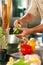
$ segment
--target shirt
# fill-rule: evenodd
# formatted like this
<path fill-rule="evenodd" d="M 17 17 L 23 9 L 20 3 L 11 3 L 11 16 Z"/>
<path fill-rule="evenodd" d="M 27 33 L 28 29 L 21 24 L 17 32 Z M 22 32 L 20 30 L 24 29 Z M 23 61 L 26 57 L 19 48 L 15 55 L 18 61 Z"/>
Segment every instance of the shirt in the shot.
<path fill-rule="evenodd" d="M 43 24 L 43 0 L 31 0 L 31 3 L 29 9 L 28 8 L 27 13 L 30 13 L 34 15 L 35 16 L 39 13 L 40 13 L 41 19 L 41 24 Z"/>

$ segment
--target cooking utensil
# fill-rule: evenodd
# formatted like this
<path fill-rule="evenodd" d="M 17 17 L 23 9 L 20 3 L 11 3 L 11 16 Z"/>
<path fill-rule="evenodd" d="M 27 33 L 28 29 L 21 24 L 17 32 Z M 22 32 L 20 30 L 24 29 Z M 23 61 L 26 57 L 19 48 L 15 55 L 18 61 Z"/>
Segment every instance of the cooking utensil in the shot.
<path fill-rule="evenodd" d="M 13 34 L 9 34 L 8 37 L 8 43 L 11 44 L 15 44 L 20 43 L 20 39 Z"/>

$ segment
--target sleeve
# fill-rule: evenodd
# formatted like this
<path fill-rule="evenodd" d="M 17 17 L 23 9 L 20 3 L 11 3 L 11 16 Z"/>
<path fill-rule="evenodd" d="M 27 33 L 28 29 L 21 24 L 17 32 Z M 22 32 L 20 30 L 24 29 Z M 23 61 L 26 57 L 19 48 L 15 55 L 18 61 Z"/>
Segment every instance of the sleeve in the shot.
<path fill-rule="evenodd" d="M 30 6 L 29 7 L 26 12 L 27 13 L 29 13 L 35 16 L 37 15 L 38 11 L 37 6 L 34 0 L 31 0 Z"/>
<path fill-rule="evenodd" d="M 41 24 L 43 24 L 43 18 L 41 21 Z"/>

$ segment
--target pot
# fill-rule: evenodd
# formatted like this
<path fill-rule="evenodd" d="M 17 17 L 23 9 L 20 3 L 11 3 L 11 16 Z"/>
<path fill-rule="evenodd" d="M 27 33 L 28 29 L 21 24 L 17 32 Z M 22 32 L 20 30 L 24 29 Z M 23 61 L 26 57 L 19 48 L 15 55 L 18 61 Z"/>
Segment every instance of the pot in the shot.
<path fill-rule="evenodd" d="M 20 39 L 13 34 L 9 34 L 8 37 L 8 43 L 11 44 L 16 44 L 20 43 Z"/>

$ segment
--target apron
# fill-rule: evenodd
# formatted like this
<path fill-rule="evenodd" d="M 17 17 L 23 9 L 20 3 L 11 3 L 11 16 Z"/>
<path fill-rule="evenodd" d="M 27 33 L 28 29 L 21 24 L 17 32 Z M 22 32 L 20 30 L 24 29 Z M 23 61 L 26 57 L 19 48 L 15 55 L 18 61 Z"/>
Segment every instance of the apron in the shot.
<path fill-rule="evenodd" d="M 33 0 L 35 1 L 39 11 L 41 16 L 41 24 L 43 24 L 43 0 Z M 42 30 L 42 41 L 41 39 L 42 43 L 39 45 L 42 46 L 41 48 L 42 48 L 40 51 L 38 52 L 40 52 L 42 61 L 43 61 L 43 49 L 42 51 L 43 48 L 43 32 Z M 41 7 L 42 7 L 42 8 L 41 9 Z"/>
<path fill-rule="evenodd" d="M 41 16 L 41 21 L 43 18 L 43 0 L 34 0 L 37 6 Z"/>
<path fill-rule="evenodd" d="M 35 0 L 37 6 L 41 16 L 41 24 L 43 24 L 43 0 Z M 43 31 L 42 33 L 42 44 L 43 42 Z"/>

